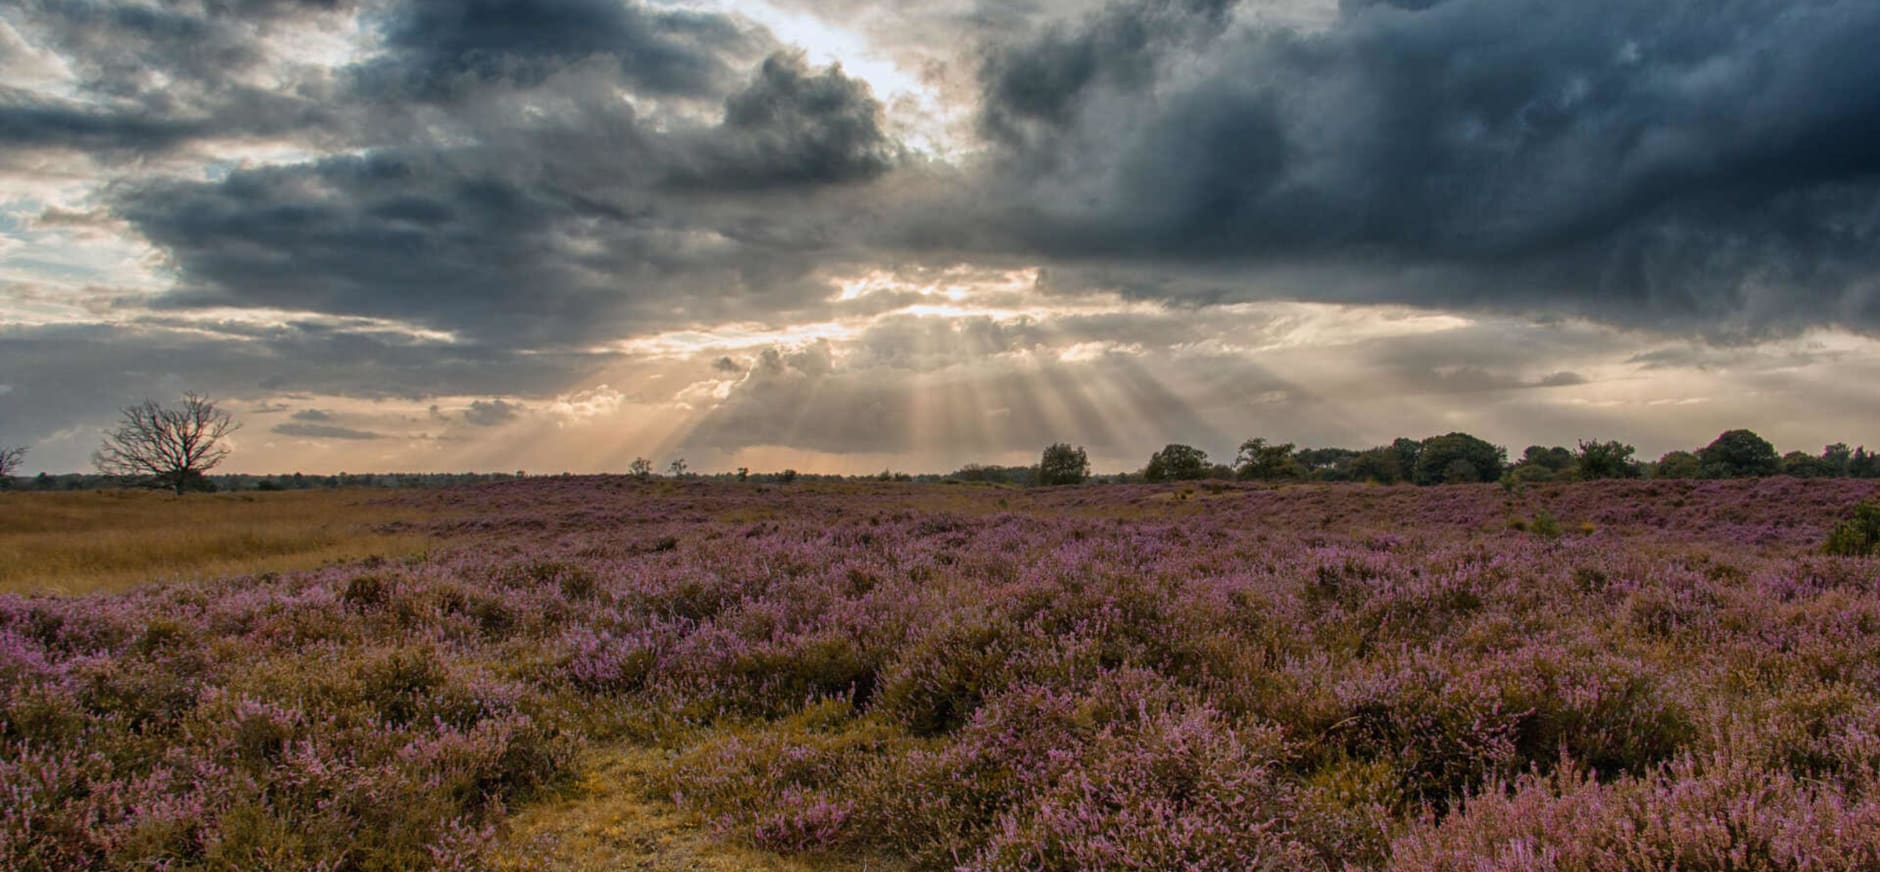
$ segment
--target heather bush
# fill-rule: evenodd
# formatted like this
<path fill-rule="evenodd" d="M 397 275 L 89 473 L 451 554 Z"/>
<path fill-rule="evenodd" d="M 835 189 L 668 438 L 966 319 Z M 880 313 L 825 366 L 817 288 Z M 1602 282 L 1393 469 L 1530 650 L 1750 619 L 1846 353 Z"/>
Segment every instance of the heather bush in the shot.
<path fill-rule="evenodd" d="M 1394 845 L 1393 868 L 1404 870 L 1475 868 L 1515 870 L 1568 869 L 1618 872 L 1683 869 L 1834 870 L 1873 868 L 1880 864 L 1880 804 L 1734 759 L 1685 757 L 1648 776 L 1601 783 L 1573 765 L 1549 775 L 1531 775 L 1470 798 L 1460 814 L 1409 834 Z"/>
<path fill-rule="evenodd" d="M 1822 540 L 1880 485 L 1858 480 L 1632 480 L 1422 489 L 1221 485 L 1182 501 L 1147 486 L 1012 491 L 809 483 L 765 491 L 692 482 L 535 479 L 499 487 L 407 497 L 452 503 L 427 558 L 74 598 L 0 596 L 0 868 L 478 868 L 514 807 L 557 788 L 583 747 L 602 741 L 649 742 L 671 753 L 652 786 L 725 838 L 789 854 L 887 855 L 919 869 L 1862 868 L 1872 866 L 1880 770 L 1880 579 L 1873 561 L 1822 555 Z M 1549 535 L 1547 518 L 1593 525 L 1585 535 Z M 1509 535 L 1509 518 L 1542 535 Z"/>
<path fill-rule="evenodd" d="M 888 668 L 881 682 L 879 709 L 918 735 L 939 735 L 961 727 L 987 698 L 1010 680 L 1011 656 L 1020 645 L 1018 628 L 1002 616 L 969 612 L 948 616 L 911 641 L 905 650 Z"/>

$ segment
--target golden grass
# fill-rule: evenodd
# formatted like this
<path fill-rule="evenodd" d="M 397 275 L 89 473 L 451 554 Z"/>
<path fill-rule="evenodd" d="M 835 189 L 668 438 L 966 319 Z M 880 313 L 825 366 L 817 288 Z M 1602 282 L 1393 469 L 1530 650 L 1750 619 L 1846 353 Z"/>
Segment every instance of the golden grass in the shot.
<path fill-rule="evenodd" d="M 153 581 L 201 579 L 270 571 L 291 571 L 374 556 L 397 557 L 424 551 L 429 537 L 414 533 L 384 533 L 377 529 L 390 521 L 422 519 L 424 509 L 384 503 L 385 493 L 361 490 L 319 490 L 273 493 L 197 494 L 179 498 L 162 492 L 108 491 L 73 493 L 0 492 L 0 592 L 77 594 L 114 591 Z"/>
<path fill-rule="evenodd" d="M 586 754 L 577 784 L 562 796 L 527 805 L 512 815 L 495 867 L 503 872 L 527 870 L 635 870 L 741 872 L 885 872 L 903 868 L 883 861 L 860 858 L 788 857 L 726 841 L 670 802 L 654 796 L 649 786 L 664 763 L 663 752 L 655 748 L 630 743 Z"/>

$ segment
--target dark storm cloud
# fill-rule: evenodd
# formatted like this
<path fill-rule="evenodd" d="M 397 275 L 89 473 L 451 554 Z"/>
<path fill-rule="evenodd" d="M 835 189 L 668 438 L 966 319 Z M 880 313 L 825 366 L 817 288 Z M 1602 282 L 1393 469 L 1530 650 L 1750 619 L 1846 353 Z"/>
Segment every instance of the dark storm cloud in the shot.
<path fill-rule="evenodd" d="M 1880 55 L 1868 46 L 1880 26 L 1880 7 L 1870 3 L 1748 0 L 1703 6 L 1606 0 L 1566 4 L 1533 0 L 1452 0 L 1442 3 L 1348 3 L 1327 30 L 1310 33 L 1252 25 L 1194 31 L 1192 8 L 1166 2 L 1129 3 L 1026 42 L 998 46 L 986 61 L 983 119 L 995 134 L 1021 119 L 1024 136 L 998 135 L 1004 147 L 986 181 L 999 220 L 962 215 L 960 241 L 1133 271 L 1143 293 L 1399 300 L 1421 304 L 1577 311 L 1614 321 L 1660 326 L 1757 327 L 1825 323 L 1880 330 Z M 1221 281 L 1182 275 L 1198 263 Z M 1185 38 L 1189 51 L 1157 50 Z M 1144 263 L 1175 276 L 1147 277 Z"/>
<path fill-rule="evenodd" d="M 638 3 L 615 0 L 404 0 L 383 17 L 382 27 L 385 55 L 356 71 L 361 89 L 379 96 L 408 95 L 424 99 L 449 98 L 494 83 L 526 87 L 537 86 L 557 71 L 589 59 L 602 58 L 616 67 L 623 82 L 641 92 L 698 96 L 712 96 L 733 75 L 725 56 L 750 50 L 759 39 L 724 16 L 651 9 Z"/>
<path fill-rule="evenodd" d="M 201 122 L 155 115 L 139 110 L 116 112 L 95 110 L 37 99 L 15 92 L 0 91 L 0 146 L 26 149 L 52 147 L 73 148 L 98 152 L 159 150 L 202 135 L 206 128 Z"/>
<path fill-rule="evenodd" d="M 831 68 L 815 74 L 799 55 L 778 54 L 765 60 L 751 84 L 726 100 L 722 125 L 697 138 L 697 150 L 680 152 L 681 163 L 669 173 L 670 184 L 683 189 L 755 189 L 849 182 L 877 177 L 893 167 L 899 148 L 881 128 L 881 107 L 864 84 Z"/>
<path fill-rule="evenodd" d="M 991 138 L 1039 147 L 1033 139 L 1039 131 L 1070 124 L 1081 100 L 1097 87 L 1136 92 L 1153 84 L 1164 54 L 1187 47 L 1220 27 L 1237 0 L 1147 0 L 1143 2 L 1115 4 L 1073 26 L 1048 26 L 1042 34 L 1020 43 L 1002 45 L 989 52 L 980 73 L 985 93 L 980 124 Z"/>
<path fill-rule="evenodd" d="M 778 55 L 760 64 L 747 85 L 727 97 L 721 123 L 650 131 L 610 89 L 567 94 L 550 109 L 535 107 L 522 116 L 497 115 L 479 141 L 448 146 L 417 144 L 300 164 L 238 171 L 217 182 L 173 181 L 127 185 L 117 190 L 117 212 L 172 258 L 184 277 L 162 306 L 233 305 L 398 319 L 510 346 L 557 346 L 762 312 L 771 315 L 819 302 L 829 292 L 810 275 L 826 259 L 850 213 L 818 192 L 885 173 L 900 149 L 879 127 L 880 107 L 865 87 L 834 70 L 812 71 L 796 56 Z M 788 209 L 768 198 L 788 195 Z"/>

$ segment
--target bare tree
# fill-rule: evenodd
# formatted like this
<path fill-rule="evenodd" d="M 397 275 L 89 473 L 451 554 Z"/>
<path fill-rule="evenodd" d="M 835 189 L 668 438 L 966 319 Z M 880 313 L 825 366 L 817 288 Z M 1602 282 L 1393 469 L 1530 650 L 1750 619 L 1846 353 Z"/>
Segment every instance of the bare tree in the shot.
<path fill-rule="evenodd" d="M 226 436 L 240 427 L 209 398 L 189 393 L 180 406 L 167 407 L 150 400 L 122 409 L 119 427 L 107 435 L 92 460 L 102 474 L 124 476 L 152 476 L 157 483 L 183 494 L 187 485 L 221 463 L 231 451 L 223 442 Z"/>
<path fill-rule="evenodd" d="M 21 464 L 26 451 L 26 447 L 0 448 L 0 489 L 9 487 Z"/>

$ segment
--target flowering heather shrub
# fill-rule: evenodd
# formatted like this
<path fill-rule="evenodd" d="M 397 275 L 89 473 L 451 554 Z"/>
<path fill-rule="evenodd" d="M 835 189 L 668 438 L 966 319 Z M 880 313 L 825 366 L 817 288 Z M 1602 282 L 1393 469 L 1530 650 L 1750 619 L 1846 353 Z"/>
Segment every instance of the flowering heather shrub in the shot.
<path fill-rule="evenodd" d="M 1203 491 L 1117 485 L 1018 492 L 884 484 L 774 488 L 615 479 L 539 479 L 400 499 L 451 502 L 429 558 L 76 598 L 0 598 L 0 868 L 479 868 L 511 809 L 557 786 L 585 742 L 647 741 L 671 752 L 656 788 L 726 837 L 780 852 L 892 855 L 920 869 L 1475 869 L 1868 868 L 1880 863 L 1880 568 L 1872 559 L 1822 554 L 1830 530 L 1877 490 L 1870 480 L 1628 481 L 1437 489 L 1223 484 Z M 1509 528 L 1509 518 L 1555 518 L 1546 536 Z"/>
<path fill-rule="evenodd" d="M 1714 757 L 1686 757 L 1645 779 L 1626 778 L 1604 785 L 1570 765 L 1549 776 L 1527 776 L 1470 800 L 1463 812 L 1433 827 L 1426 826 L 1396 843 L 1393 867 L 1405 870 L 1480 868 L 1515 870 L 1575 869 L 1617 872 L 1682 869 L 1837 870 L 1880 868 L 1880 804 L 1737 760 Z"/>

